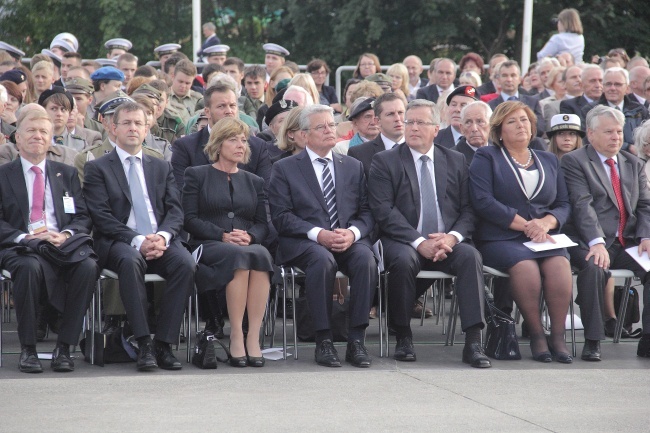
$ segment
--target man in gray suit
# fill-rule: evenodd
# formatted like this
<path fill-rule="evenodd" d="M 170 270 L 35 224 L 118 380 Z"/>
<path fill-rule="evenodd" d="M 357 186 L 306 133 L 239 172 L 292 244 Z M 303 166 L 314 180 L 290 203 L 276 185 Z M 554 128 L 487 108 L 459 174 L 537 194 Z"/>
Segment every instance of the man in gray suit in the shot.
<path fill-rule="evenodd" d="M 388 286 L 391 322 L 398 338 L 394 357 L 397 361 L 416 361 L 410 325 L 410 313 L 414 301 L 431 285 L 431 281 L 415 279 L 420 270 L 442 271 L 456 275 L 462 329 L 467 335 L 462 361 L 479 368 L 490 367 L 490 362 L 483 352 L 480 342 L 483 323 L 484 286 L 481 255 L 467 242 L 475 228 L 475 217 L 469 201 L 468 169 L 464 156 L 456 151 L 433 145 L 434 139 L 439 130 L 440 114 L 433 102 L 417 99 L 408 104 L 405 123 L 406 127 L 405 143 L 375 155 L 372 162 L 368 184 L 371 209 L 380 229 L 386 268 L 389 273 Z"/>
<path fill-rule="evenodd" d="M 622 112 L 610 107 L 598 104 L 586 116 L 587 132 L 591 145 L 569 153 L 562 158 L 561 162 L 571 199 L 574 225 L 566 229 L 580 245 L 570 249 L 572 264 L 580 269 L 577 280 L 578 294 L 576 301 L 580 306 L 582 319 L 585 329 L 585 343 L 582 353 L 582 360 L 597 361 L 601 359 L 600 340 L 604 339 L 603 302 L 605 284 L 610 275 L 608 269 L 629 269 L 642 279 L 644 286 L 643 337 L 639 343 L 637 355 L 650 358 L 650 275 L 629 255 L 625 252 L 625 248 L 637 246 L 639 252 L 650 252 L 650 192 L 647 188 L 643 161 L 628 152 L 621 151 L 625 118 Z"/>
<path fill-rule="evenodd" d="M 361 162 L 353 158 L 331 152 L 336 140 L 333 112 L 330 106 L 314 105 L 304 109 L 299 118 L 300 133 L 307 144 L 304 151 L 294 156 L 282 159 L 273 165 L 269 190 L 269 199 L 273 223 L 280 236 L 276 263 L 296 266 L 305 272 L 307 301 L 313 318 L 317 344 L 315 358 L 318 365 L 338 368 L 341 364 L 333 344 L 330 323 L 334 283 L 338 269 L 350 278 L 350 311 L 346 361 L 357 367 L 369 367 L 372 361 L 363 343 L 370 305 L 378 279 L 376 263 L 369 238 L 375 224 L 368 203 L 365 178 Z"/>

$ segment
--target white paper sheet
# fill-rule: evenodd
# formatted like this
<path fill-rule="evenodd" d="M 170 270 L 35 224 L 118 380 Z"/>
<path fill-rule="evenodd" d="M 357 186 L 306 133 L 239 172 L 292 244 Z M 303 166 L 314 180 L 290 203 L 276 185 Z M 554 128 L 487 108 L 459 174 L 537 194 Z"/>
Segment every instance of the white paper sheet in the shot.
<path fill-rule="evenodd" d="M 644 252 L 640 257 L 638 251 L 638 246 L 634 246 L 626 249 L 625 251 L 641 266 L 643 267 L 646 272 L 650 271 L 650 258 L 648 252 Z"/>
<path fill-rule="evenodd" d="M 283 350 L 280 346 L 279 348 L 270 348 L 262 350 L 262 354 L 265 359 L 274 360 L 279 360 L 283 359 Z M 287 352 L 287 357 L 292 356 L 290 355 L 292 354 Z"/>
<path fill-rule="evenodd" d="M 550 236 L 556 241 L 553 244 L 550 240 L 540 243 L 530 241 L 523 244 L 532 251 L 537 252 L 546 251 L 556 249 L 572 247 L 577 245 L 567 236 L 563 234 L 559 234 Z"/>

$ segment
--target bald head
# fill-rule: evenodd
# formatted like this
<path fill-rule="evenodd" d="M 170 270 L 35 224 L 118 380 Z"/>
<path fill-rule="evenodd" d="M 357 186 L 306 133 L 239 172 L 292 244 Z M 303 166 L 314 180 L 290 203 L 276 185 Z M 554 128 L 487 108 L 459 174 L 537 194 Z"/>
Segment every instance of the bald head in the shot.
<path fill-rule="evenodd" d="M 644 93 L 644 84 L 647 78 L 650 77 L 650 68 L 646 66 L 636 66 L 629 71 L 630 87 L 631 91 L 636 94 L 643 97 Z"/>

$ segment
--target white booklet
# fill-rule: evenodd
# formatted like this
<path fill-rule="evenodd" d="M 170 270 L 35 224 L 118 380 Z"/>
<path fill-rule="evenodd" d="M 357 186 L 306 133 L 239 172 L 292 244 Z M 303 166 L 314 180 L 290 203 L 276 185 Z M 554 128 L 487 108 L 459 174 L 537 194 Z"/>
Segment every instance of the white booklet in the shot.
<path fill-rule="evenodd" d="M 569 237 L 564 234 L 558 234 L 550 236 L 555 240 L 555 244 L 549 240 L 541 243 L 537 243 L 532 241 L 526 242 L 523 245 L 530 249 L 531 251 L 538 252 L 551 250 L 555 249 L 566 248 L 579 245 L 572 241 Z"/>
<path fill-rule="evenodd" d="M 634 246 L 626 249 L 625 251 L 647 272 L 650 271 L 650 258 L 648 252 L 644 252 L 640 257 L 638 251 L 638 246 Z"/>

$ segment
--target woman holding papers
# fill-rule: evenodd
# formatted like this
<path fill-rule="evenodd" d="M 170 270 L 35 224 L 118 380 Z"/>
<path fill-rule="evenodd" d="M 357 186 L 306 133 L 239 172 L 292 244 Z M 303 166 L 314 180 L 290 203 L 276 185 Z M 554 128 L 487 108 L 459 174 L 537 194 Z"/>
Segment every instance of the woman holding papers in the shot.
<path fill-rule="evenodd" d="M 552 153 L 530 150 L 528 144 L 536 132 L 536 117 L 524 103 L 511 101 L 500 104 L 493 113 L 490 122 L 490 138 L 496 146 L 486 146 L 477 150 L 470 167 L 470 199 L 478 217 L 477 230 L 473 237 L 486 265 L 505 271 L 510 275 L 511 293 L 524 318 L 530 332 L 531 351 L 536 361 L 551 362 L 553 353 L 559 362 L 571 363 L 572 359 L 564 341 L 565 320 L 572 292 L 572 277 L 566 250 L 562 247 L 535 252 L 525 246 L 525 242 L 541 243 L 546 242 L 554 243 L 550 235 L 558 233 L 570 215 L 570 206 L 567 189 L 558 160 Z M 548 308 L 551 321 L 551 337 L 546 340 L 539 313 L 540 291 L 542 291 Z"/>

